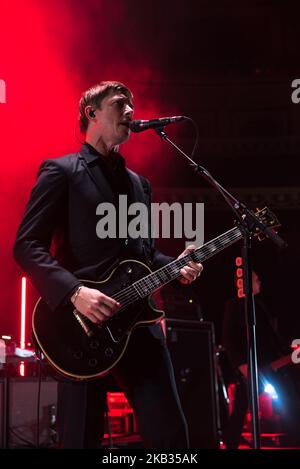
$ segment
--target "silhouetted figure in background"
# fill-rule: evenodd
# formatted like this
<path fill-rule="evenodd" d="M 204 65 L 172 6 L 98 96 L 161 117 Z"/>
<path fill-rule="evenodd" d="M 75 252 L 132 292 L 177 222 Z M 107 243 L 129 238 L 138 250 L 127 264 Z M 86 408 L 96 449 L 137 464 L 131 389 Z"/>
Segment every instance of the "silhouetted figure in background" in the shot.
<path fill-rule="evenodd" d="M 291 352 L 283 347 L 277 331 L 277 320 L 273 317 L 260 295 L 261 282 L 257 274 L 253 270 L 252 274 L 253 290 L 255 297 L 257 328 L 256 326 L 257 340 L 257 352 L 259 372 L 259 382 L 262 386 L 266 378 L 274 386 L 278 396 L 278 406 L 281 411 L 283 425 L 288 437 L 288 441 L 292 444 L 300 444 L 298 433 L 298 424 L 300 416 L 300 396 L 297 391 L 290 368 L 296 365 L 289 364 Z M 248 376 L 247 353 L 247 336 L 244 303 L 244 298 L 237 297 L 226 301 L 223 325 L 223 341 L 229 361 L 235 373 L 235 395 L 232 412 L 227 427 L 224 432 L 224 441 L 228 449 L 238 448 L 248 407 L 247 380 Z M 286 356 L 276 371 L 272 368 L 279 358 Z"/>

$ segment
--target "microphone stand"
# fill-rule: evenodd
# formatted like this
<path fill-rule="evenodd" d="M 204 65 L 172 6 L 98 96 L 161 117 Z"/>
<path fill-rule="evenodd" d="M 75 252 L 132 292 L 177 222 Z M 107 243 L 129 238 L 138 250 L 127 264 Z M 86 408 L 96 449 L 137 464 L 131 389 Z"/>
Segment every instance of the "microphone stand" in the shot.
<path fill-rule="evenodd" d="M 213 177 L 204 167 L 196 163 L 171 140 L 165 132 L 163 127 L 154 130 L 161 138 L 167 142 L 189 161 L 190 165 L 194 171 L 205 179 L 215 189 L 221 194 L 236 216 L 238 220 L 238 225 L 243 237 L 243 243 L 242 254 L 244 270 L 245 304 L 245 312 L 247 332 L 248 352 L 248 388 L 251 416 L 253 440 L 253 445 L 254 449 L 260 449 L 259 409 L 258 398 L 258 374 L 257 359 L 256 336 L 256 319 L 254 298 L 252 288 L 252 266 L 251 245 L 252 237 L 255 231 L 263 232 L 265 236 L 271 239 L 278 247 L 282 248 L 287 246 L 284 240 L 275 232 L 258 219 L 254 212 L 243 203 L 237 199 L 218 182 Z"/>

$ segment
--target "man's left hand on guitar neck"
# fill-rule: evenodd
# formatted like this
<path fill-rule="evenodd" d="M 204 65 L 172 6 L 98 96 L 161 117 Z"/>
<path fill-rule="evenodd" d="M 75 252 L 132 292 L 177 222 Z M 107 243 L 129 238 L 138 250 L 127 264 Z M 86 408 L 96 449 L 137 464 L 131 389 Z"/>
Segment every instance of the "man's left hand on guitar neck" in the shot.
<path fill-rule="evenodd" d="M 199 277 L 203 269 L 203 268 L 202 264 L 193 262 L 194 261 L 190 261 L 189 263 L 180 270 L 180 272 L 182 276 L 178 280 L 183 284 L 189 284 L 195 280 Z M 179 255 L 177 259 L 179 259 L 190 253 L 194 251 L 196 247 L 194 245 L 190 245 Z"/>

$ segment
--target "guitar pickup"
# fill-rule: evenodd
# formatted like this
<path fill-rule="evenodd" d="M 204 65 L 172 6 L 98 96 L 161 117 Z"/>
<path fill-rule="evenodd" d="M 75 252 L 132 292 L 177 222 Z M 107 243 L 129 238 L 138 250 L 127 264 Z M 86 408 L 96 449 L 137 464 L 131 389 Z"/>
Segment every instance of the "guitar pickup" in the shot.
<path fill-rule="evenodd" d="M 89 337 L 91 337 L 94 333 L 90 327 L 88 325 L 82 314 L 75 309 L 74 311 L 73 309 L 73 313 L 75 317 L 85 332 L 88 336 Z"/>

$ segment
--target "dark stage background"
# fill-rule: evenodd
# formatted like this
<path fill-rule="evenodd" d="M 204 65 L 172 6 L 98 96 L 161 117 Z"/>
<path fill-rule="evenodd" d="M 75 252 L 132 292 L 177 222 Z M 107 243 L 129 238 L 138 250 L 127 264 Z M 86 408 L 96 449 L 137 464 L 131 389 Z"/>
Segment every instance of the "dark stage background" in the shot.
<path fill-rule="evenodd" d="M 125 83 L 134 91 L 137 118 L 150 118 L 181 113 L 193 117 L 199 126 L 200 138 L 197 160 L 206 167 L 227 187 L 253 207 L 267 205 L 275 211 L 282 223 L 281 235 L 289 244 L 288 249 L 281 253 L 269 240 L 254 247 L 254 266 L 262 278 L 264 292 L 279 317 L 280 330 L 288 341 L 300 337 L 300 320 L 298 298 L 299 224 L 300 190 L 298 164 L 300 145 L 300 106 L 291 102 L 292 81 L 300 76 L 299 48 L 300 34 L 299 22 L 300 8 L 296 2 L 266 1 L 185 1 L 89 0 L 81 1 L 53 0 L 47 3 L 36 0 L 18 0 L 14 2 L 1 2 L 0 57 L 0 78 L 6 82 L 6 103 L 0 104 L 1 198 L 1 259 L 0 280 L 1 290 L 0 333 L 19 337 L 20 271 L 12 259 L 12 250 L 15 234 L 39 166 L 42 160 L 76 150 L 80 147 L 76 125 L 78 99 L 82 90 L 103 79 L 115 79 Z M 133 137 L 123 148 L 129 167 L 152 180 L 156 200 L 205 202 L 205 241 L 231 228 L 233 218 L 221 198 L 212 191 L 204 181 L 196 177 L 183 161 L 150 131 Z M 235 293 L 233 285 L 234 260 L 241 246 L 236 245 L 206 263 L 204 273 L 191 290 L 182 288 L 182 303 L 178 300 L 183 318 L 190 305 L 187 299 L 191 296 L 200 302 L 204 319 L 214 321 L 219 339 L 224 301 Z M 189 152 L 193 145 L 193 129 L 187 124 L 169 127 L 169 134 Z M 160 241 L 159 245 L 166 253 L 176 255 L 183 247 L 183 243 Z M 36 294 L 29 288 L 29 308 L 33 306 Z"/>

